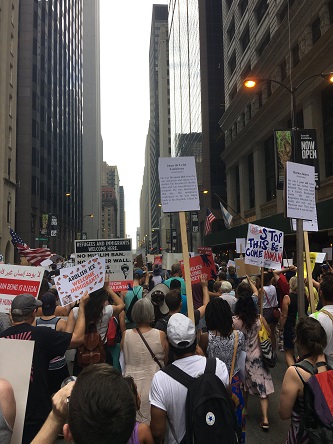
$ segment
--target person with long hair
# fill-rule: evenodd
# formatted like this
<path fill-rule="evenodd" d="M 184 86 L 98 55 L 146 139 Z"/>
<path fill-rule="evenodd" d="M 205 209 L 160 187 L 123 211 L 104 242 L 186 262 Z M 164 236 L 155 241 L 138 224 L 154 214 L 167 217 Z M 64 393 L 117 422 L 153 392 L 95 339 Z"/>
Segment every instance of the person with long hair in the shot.
<path fill-rule="evenodd" d="M 298 309 L 297 279 L 294 275 L 289 282 L 289 286 L 290 290 L 289 294 L 284 295 L 282 302 L 282 311 L 280 321 L 280 329 L 283 329 L 283 342 L 285 357 L 286 362 L 288 366 L 295 364 L 294 352 L 294 348 L 295 328 Z M 305 313 L 307 310 L 309 303 L 308 299 L 305 293 L 304 294 Z"/>
<path fill-rule="evenodd" d="M 286 444 L 293 444 L 300 443 L 305 444 L 310 443 L 304 431 L 303 436 L 298 436 L 300 427 L 300 417 L 304 409 L 303 394 L 304 383 L 310 378 L 311 373 L 296 365 L 291 365 L 287 370 L 285 374 L 280 395 L 279 415 L 282 420 L 286 420 L 291 419 L 291 422 L 287 437 Z M 327 344 L 327 339 L 325 331 L 321 325 L 317 320 L 310 317 L 303 317 L 297 322 L 295 332 L 296 336 L 295 341 L 299 353 L 303 360 L 300 364 L 304 363 L 308 366 L 309 364 L 320 373 L 321 372 L 327 371 L 327 359 L 324 350 Z M 319 363 L 325 365 L 318 365 Z"/>
<path fill-rule="evenodd" d="M 92 330 L 96 329 L 97 333 L 99 333 L 105 345 L 106 358 L 106 362 L 112 365 L 113 362 L 111 353 L 106 344 L 106 335 L 110 318 L 114 315 L 119 315 L 120 312 L 125 309 L 125 305 L 121 298 L 109 287 L 108 277 L 103 288 L 95 291 L 90 294 L 90 298 L 85 307 L 85 311 L 86 333 Z M 72 332 L 74 329 L 78 314 L 78 308 L 74 307 L 69 314 L 66 329 L 67 332 Z M 76 377 L 82 369 L 78 364 L 76 355 L 75 354 L 73 373 Z M 116 305 L 109 305 L 108 300 L 110 295 Z"/>
<path fill-rule="evenodd" d="M 123 350 L 124 365 L 123 372 L 124 376 L 132 376 L 137 386 L 137 390 L 141 400 L 141 410 L 143 422 L 150 423 L 150 414 L 149 391 L 154 374 L 163 366 L 167 363 L 168 357 L 168 343 L 164 332 L 150 326 L 154 321 L 154 308 L 152 302 L 146 298 L 138 300 L 134 305 L 132 311 L 132 319 L 136 326 L 136 328 L 126 330 L 123 334 L 121 342 L 121 350 Z M 152 353 L 154 354 L 155 358 L 153 358 Z"/>
<path fill-rule="evenodd" d="M 128 444 L 154 444 L 154 440 L 149 426 L 148 424 L 136 421 L 133 431 Z M 140 410 L 141 400 L 137 390 L 137 386 L 134 380 L 131 376 L 123 377 L 128 384 L 133 394 L 136 406 L 137 411 L 140 415 Z"/>
<path fill-rule="evenodd" d="M 242 443 L 245 443 L 245 419 L 243 415 L 244 400 L 241 388 L 241 382 L 240 375 L 241 371 L 240 364 L 240 359 L 241 351 L 245 351 L 245 341 L 244 334 L 239 330 L 234 330 L 231 308 L 227 301 L 219 297 L 213 299 L 207 304 L 205 316 L 208 332 L 201 335 L 199 343 L 200 346 L 208 358 L 218 358 L 226 364 L 230 377 L 232 393 L 232 398 L 234 402 L 237 419 L 239 424 L 242 429 Z M 235 348 L 236 352 L 233 369 L 232 366 Z"/>
<path fill-rule="evenodd" d="M 243 331 L 245 338 L 245 349 L 246 353 L 245 370 L 244 395 L 244 414 L 247 415 L 248 398 L 249 394 L 259 396 L 262 413 L 262 421 L 259 426 L 265 431 L 269 431 L 268 408 L 268 396 L 274 392 L 274 388 L 272 378 L 262 359 L 262 353 L 258 335 L 262 323 L 269 332 L 271 330 L 262 316 L 257 314 L 257 310 L 254 301 L 250 295 L 242 295 L 236 303 L 234 320 L 234 328 Z"/>
<path fill-rule="evenodd" d="M 272 272 L 264 273 L 263 284 L 263 298 L 262 302 L 263 306 L 263 316 L 269 326 L 271 333 L 271 338 L 273 350 L 276 350 L 276 339 L 275 332 L 278 320 L 274 315 L 274 309 L 278 307 L 278 303 L 276 287 L 272 283 L 274 276 Z"/>

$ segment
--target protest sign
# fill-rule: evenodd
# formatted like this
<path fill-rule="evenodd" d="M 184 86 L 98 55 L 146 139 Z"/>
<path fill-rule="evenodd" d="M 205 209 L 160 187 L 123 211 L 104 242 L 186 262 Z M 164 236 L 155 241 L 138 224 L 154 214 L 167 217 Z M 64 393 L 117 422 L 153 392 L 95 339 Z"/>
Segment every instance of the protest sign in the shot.
<path fill-rule="evenodd" d="M 318 232 L 318 224 L 317 217 L 316 219 L 312 221 L 310 220 L 303 220 L 303 231 L 314 232 Z M 295 232 L 297 228 L 295 227 L 297 226 L 296 219 L 292 219 L 292 223 L 293 229 Z"/>
<path fill-rule="evenodd" d="M 189 258 L 190 270 L 190 274 L 191 284 L 199 283 L 201 282 L 200 277 L 203 274 L 207 275 L 208 280 L 212 279 L 216 279 L 216 269 L 212 254 L 208 255 L 204 254 L 205 255 L 200 255 Z M 180 263 L 182 270 L 184 276 L 184 261 L 181 259 Z"/>
<path fill-rule="evenodd" d="M 327 259 L 328 260 L 332 260 L 332 247 L 327 247 L 329 248 L 322 248 L 322 252 L 325 252 L 327 256 L 326 255 Z"/>
<path fill-rule="evenodd" d="M 154 265 L 162 265 L 163 259 L 162 255 L 155 255 L 154 258 Z"/>
<path fill-rule="evenodd" d="M 57 288 L 60 302 L 63 306 L 67 305 L 80 299 L 86 290 L 90 293 L 103 287 L 105 278 L 105 259 L 95 256 L 89 260 L 67 270 L 53 279 Z"/>
<path fill-rule="evenodd" d="M 285 268 L 292 266 L 293 264 L 293 259 L 291 258 L 289 259 L 283 259 L 283 267 L 287 267 Z"/>
<path fill-rule="evenodd" d="M 16 415 L 13 430 L 13 434 L 11 438 L 11 444 L 17 444 L 22 442 L 22 436 L 25 416 L 28 392 L 32 367 L 32 361 L 34 346 L 35 342 L 30 340 L 10 339 L 0 338 L 0 356 L 4 357 L 0 361 L 0 378 L 6 379 L 11 385 L 13 389 L 16 405 Z"/>
<path fill-rule="evenodd" d="M 324 263 L 326 255 L 326 252 L 317 252 L 316 255 L 316 263 L 320 263 L 320 264 Z"/>
<path fill-rule="evenodd" d="M 314 221 L 317 219 L 317 215 L 315 199 L 315 170 L 313 166 L 304 165 L 292 162 L 286 162 L 286 215 L 290 218 L 301 219 L 310 221 Z"/>
<path fill-rule="evenodd" d="M 96 255 L 105 259 L 105 263 L 106 273 L 109 274 L 109 286 L 115 291 L 127 290 L 133 283 L 133 262 L 131 246 L 131 239 L 110 239 L 106 240 L 93 240 L 75 241 L 75 261 L 76 265 L 79 264 Z M 113 282 L 117 282 L 114 287 Z"/>
<path fill-rule="evenodd" d="M 212 247 L 202 246 L 198 246 L 197 251 L 198 249 L 198 254 L 212 254 Z"/>
<path fill-rule="evenodd" d="M 235 261 L 236 272 L 238 277 L 244 276 L 247 275 L 249 276 L 254 275 L 259 275 L 260 273 L 260 267 L 253 265 L 245 264 L 245 259 L 243 258 L 236 258 Z"/>
<path fill-rule="evenodd" d="M 0 264 L 0 312 L 4 312 L 9 313 L 12 301 L 18 294 L 26 293 L 31 294 L 35 297 L 38 295 L 44 272 L 44 267 L 38 267 L 15 265 Z"/>
<path fill-rule="evenodd" d="M 236 238 L 236 252 L 240 254 L 244 254 L 246 246 L 246 239 L 244 238 Z"/>
<path fill-rule="evenodd" d="M 231 260 L 228 260 L 227 264 L 227 268 L 228 267 L 232 266 L 235 267 L 235 262 Z"/>
<path fill-rule="evenodd" d="M 245 264 L 249 264 L 267 268 L 271 268 L 279 270 L 281 269 L 281 265 L 283 253 L 283 242 L 284 236 L 283 232 L 278 230 L 259 226 L 254 224 L 249 224 L 248 229 L 247 241 L 245 253 Z"/>
<path fill-rule="evenodd" d="M 195 211 L 200 209 L 198 188 L 195 161 L 195 157 L 178 157 L 172 158 L 169 157 L 165 158 L 159 158 L 159 162 L 158 167 L 162 206 L 164 213 L 175 212 Z"/>

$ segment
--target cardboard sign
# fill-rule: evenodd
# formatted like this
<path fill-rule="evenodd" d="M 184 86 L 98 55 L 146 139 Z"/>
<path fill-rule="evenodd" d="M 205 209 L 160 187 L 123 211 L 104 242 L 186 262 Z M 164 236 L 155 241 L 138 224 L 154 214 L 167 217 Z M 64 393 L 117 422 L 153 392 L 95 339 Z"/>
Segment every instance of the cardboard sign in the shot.
<path fill-rule="evenodd" d="M 127 290 L 133 283 L 133 262 L 131 244 L 131 239 L 110 239 L 106 240 L 95 240 L 75 241 L 75 250 L 76 256 L 75 263 L 79 264 L 96 255 L 105 259 L 105 263 L 106 273 L 109 274 L 109 286 L 116 292 L 115 288 L 119 288 L 120 282 L 121 282 L 122 290 Z M 117 283 L 114 287 L 113 282 Z"/>
<path fill-rule="evenodd" d="M 12 301 L 16 295 L 27 293 L 37 297 L 43 277 L 44 271 L 44 267 L 21 266 L 1 264 L 0 267 L 0 311 L 2 312 L 9 313 Z"/>
<path fill-rule="evenodd" d="M 195 161 L 195 157 L 189 157 L 161 158 L 160 156 L 158 166 L 161 197 L 163 211 L 164 213 L 173 212 L 195 211 L 200 210 L 199 195 L 198 190 L 196 170 Z"/>
<path fill-rule="evenodd" d="M 240 254 L 244 254 L 245 253 L 246 245 L 246 239 L 244 238 L 236 238 L 236 252 Z"/>
<path fill-rule="evenodd" d="M 259 275 L 260 273 L 260 267 L 253 265 L 245 264 L 245 259 L 243 258 L 236 258 L 235 260 L 236 272 L 238 277 L 244 276 L 247 275 L 249 276 L 254 275 Z"/>
<path fill-rule="evenodd" d="M 21 443 L 24 423 L 27 400 L 31 371 L 31 366 L 35 341 L 12 339 L 8 339 L 0 338 L 0 355 L 6 359 L 0 359 L 0 378 L 3 378 L 9 381 L 13 388 L 16 404 L 16 416 L 11 440 L 11 444 Z"/>
<path fill-rule="evenodd" d="M 200 277 L 203 274 L 207 275 L 207 280 L 216 279 L 216 268 L 213 257 L 210 253 L 210 255 L 201 255 L 189 258 L 190 270 L 191 284 L 199 283 L 201 282 Z M 180 263 L 182 270 L 184 276 L 184 271 L 183 260 L 181 260 Z"/>
<path fill-rule="evenodd" d="M 317 219 L 317 215 L 315 199 L 315 168 L 312 166 L 305 165 L 292 162 L 286 162 L 286 213 L 287 217 L 292 218 L 313 221 Z"/>
<path fill-rule="evenodd" d="M 283 245 L 284 233 L 281 231 L 252 224 L 249 224 L 248 229 L 247 241 L 245 253 L 245 264 L 255 265 L 260 267 L 271 268 L 280 270 L 283 256 Z"/>
<path fill-rule="evenodd" d="M 55 284 L 57 288 L 60 302 L 62 306 L 65 306 L 80 299 L 86 290 L 90 293 L 103 287 L 105 278 L 105 259 L 94 255 L 94 257 L 83 263 L 69 269 L 54 279 Z"/>

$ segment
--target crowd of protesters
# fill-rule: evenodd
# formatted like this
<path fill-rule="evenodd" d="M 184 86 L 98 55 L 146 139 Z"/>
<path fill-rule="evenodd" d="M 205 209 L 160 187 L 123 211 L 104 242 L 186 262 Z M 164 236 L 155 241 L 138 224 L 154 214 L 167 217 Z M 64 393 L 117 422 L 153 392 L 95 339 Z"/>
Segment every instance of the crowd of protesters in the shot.
<path fill-rule="evenodd" d="M 260 276 L 237 276 L 235 268 L 222 263 L 217 266 L 215 281 L 202 274 L 200 284 L 192 285 L 194 309 L 194 322 L 187 317 L 188 307 L 185 282 L 179 264 L 175 263 L 170 270 L 164 270 L 157 264 L 150 273 L 146 267 L 134 269 L 133 286 L 129 291 L 116 293 L 111 289 L 107 278 L 103 288 L 90 294 L 86 292 L 78 303 L 60 307 L 53 279 L 58 273 L 57 266 L 45 274 L 38 299 L 26 294 L 16 296 L 12 303 L 10 316 L 0 313 L 0 338 L 34 340 L 35 344 L 24 425 L 22 443 L 53 443 L 62 432 L 66 439 L 77 444 L 92 442 L 143 443 L 181 443 L 186 433 L 185 402 L 187 388 L 161 370 L 172 363 L 195 379 L 204 372 L 207 358 L 214 358 L 216 362 L 215 374 L 229 390 L 239 427 L 243 430 L 239 442 L 246 443 L 246 420 L 249 394 L 257 396 L 260 401 L 262 420 L 258 426 L 265 432 L 269 431 L 269 396 L 274 392 L 273 379 L 262 357 L 258 333 L 263 324 L 270 334 L 273 349 L 284 349 L 287 369 L 281 393 L 280 412 L 281 419 L 291 419 L 291 426 L 286 443 L 296 442 L 302 403 L 302 385 L 295 376 L 297 358 L 310 358 L 316 361 L 325 361 L 325 355 L 333 356 L 333 271 L 328 265 L 321 268 L 313 281 L 317 298 L 316 303 L 318 311 L 309 317 L 298 319 L 296 267 L 290 266 L 279 271 L 267 269 L 261 282 Z M 9 443 L 15 418 L 15 401 L 13 391 L 8 381 L 0 379 L 0 443 Z M 103 362 L 83 367 L 78 350 L 89 332 L 98 332 L 104 348 Z M 108 346 L 107 334 L 111 319 L 116 323 L 116 342 Z M 67 349 L 76 349 L 73 362 L 69 366 L 65 356 Z M 78 380 L 62 387 L 62 383 L 72 373 Z M 308 306 L 308 290 L 304 294 L 306 310 Z M 300 370 L 302 378 L 308 377 Z"/>

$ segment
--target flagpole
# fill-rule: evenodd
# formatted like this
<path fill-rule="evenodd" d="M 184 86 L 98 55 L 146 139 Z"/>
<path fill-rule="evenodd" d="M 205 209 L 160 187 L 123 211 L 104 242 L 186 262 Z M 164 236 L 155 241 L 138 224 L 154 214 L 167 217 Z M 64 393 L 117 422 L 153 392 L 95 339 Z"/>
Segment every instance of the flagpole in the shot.
<path fill-rule="evenodd" d="M 225 202 L 224 202 L 222 198 L 221 198 L 215 193 L 214 192 L 215 196 L 219 199 L 219 201 L 227 207 L 231 209 L 235 214 L 236 216 L 241 218 L 243 222 L 244 221 L 247 225 L 248 223 L 249 222 L 245 220 L 247 219 L 245 219 L 229 205 Z"/>

